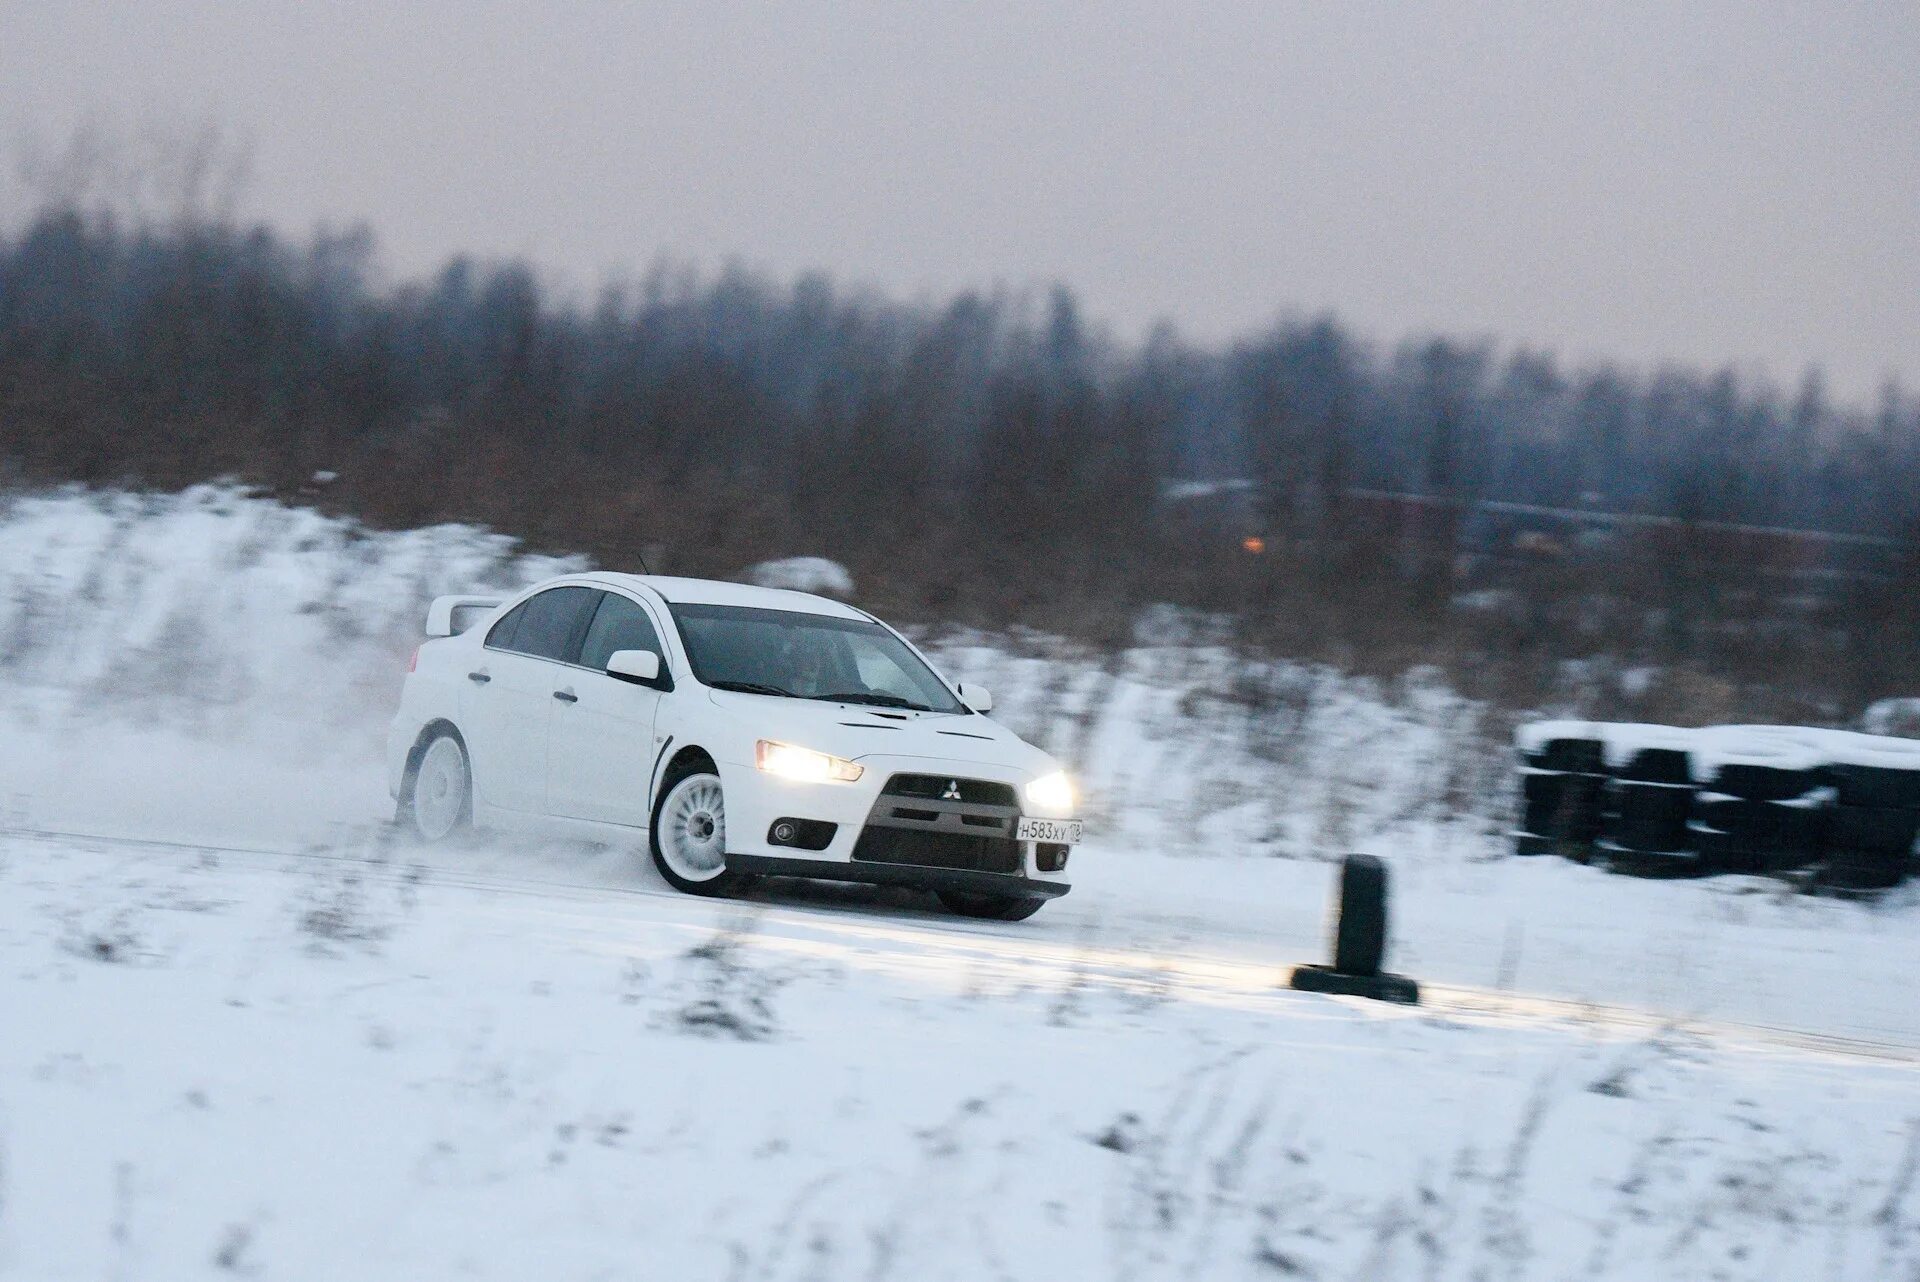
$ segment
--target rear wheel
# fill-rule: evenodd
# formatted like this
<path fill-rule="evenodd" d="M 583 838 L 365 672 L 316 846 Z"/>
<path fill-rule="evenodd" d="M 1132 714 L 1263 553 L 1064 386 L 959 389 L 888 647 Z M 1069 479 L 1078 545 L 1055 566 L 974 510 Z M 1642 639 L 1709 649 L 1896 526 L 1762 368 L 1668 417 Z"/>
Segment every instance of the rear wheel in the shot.
<path fill-rule="evenodd" d="M 457 736 L 443 729 L 427 744 L 411 774 L 400 802 L 400 819 L 424 842 L 444 841 L 472 825 L 472 801 L 471 772 L 466 752 Z"/>
<path fill-rule="evenodd" d="M 718 775 L 703 770 L 682 776 L 667 789 L 655 809 L 650 840 L 652 859 L 664 879 L 678 891 L 705 896 L 725 896 L 736 892 L 746 879 L 727 870 L 724 792 Z"/>
<path fill-rule="evenodd" d="M 975 918 L 1010 922 L 1024 920 L 1035 914 L 1047 901 L 1042 898 L 1028 898 L 955 891 L 939 891 L 938 898 L 948 910 L 959 915 Z"/>

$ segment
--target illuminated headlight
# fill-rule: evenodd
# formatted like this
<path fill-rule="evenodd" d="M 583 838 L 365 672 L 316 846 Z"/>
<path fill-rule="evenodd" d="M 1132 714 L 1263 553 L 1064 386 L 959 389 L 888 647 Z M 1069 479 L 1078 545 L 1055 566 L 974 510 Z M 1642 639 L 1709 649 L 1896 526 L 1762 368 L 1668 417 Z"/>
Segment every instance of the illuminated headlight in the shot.
<path fill-rule="evenodd" d="M 1026 801 L 1031 808 L 1045 815 L 1061 817 L 1071 816 L 1076 800 L 1072 783 L 1064 772 L 1057 771 L 1037 778 L 1026 784 L 1023 790 Z"/>
<path fill-rule="evenodd" d="M 809 749 L 774 741 L 760 740 L 756 746 L 756 763 L 759 769 L 785 778 L 809 782 L 854 782 L 863 776 L 864 767 L 854 762 Z"/>

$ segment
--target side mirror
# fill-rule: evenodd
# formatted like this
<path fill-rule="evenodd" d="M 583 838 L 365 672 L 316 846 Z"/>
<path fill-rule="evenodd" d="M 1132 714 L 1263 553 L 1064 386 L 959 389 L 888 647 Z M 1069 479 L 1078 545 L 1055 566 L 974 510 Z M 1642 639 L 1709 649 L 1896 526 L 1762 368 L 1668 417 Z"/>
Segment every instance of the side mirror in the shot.
<path fill-rule="evenodd" d="M 610 655 L 605 668 L 608 675 L 642 684 L 652 685 L 658 682 L 661 674 L 660 656 L 652 651 L 636 650 L 619 650 Z"/>
<path fill-rule="evenodd" d="M 977 684 L 957 683 L 956 692 L 961 701 L 976 713 L 985 714 L 991 712 L 993 705 L 993 699 L 989 690 Z"/>

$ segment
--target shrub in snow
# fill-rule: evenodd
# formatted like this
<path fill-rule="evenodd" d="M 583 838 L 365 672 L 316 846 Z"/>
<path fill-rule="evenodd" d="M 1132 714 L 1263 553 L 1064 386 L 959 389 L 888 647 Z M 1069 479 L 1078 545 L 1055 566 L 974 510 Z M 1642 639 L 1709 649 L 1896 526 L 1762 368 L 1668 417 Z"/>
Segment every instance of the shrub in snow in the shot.
<path fill-rule="evenodd" d="M 764 562 L 751 567 L 747 572 L 748 581 L 760 587 L 784 589 L 820 594 L 848 596 L 854 592 L 854 584 L 850 574 L 840 563 L 819 556 L 798 556 Z"/>
<path fill-rule="evenodd" d="M 778 1027 L 770 999 L 783 980 L 743 957 L 743 943 L 754 927 L 749 919 L 725 927 L 683 954 L 680 990 L 686 1000 L 668 1017 L 671 1026 L 681 1031 L 722 1040 L 763 1041 L 773 1037 Z"/>

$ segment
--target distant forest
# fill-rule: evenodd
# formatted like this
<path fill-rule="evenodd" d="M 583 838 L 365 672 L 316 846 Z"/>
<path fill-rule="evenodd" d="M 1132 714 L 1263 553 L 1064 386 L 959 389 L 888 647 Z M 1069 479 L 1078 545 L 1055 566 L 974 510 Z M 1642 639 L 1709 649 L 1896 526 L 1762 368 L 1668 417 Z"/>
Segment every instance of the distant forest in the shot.
<path fill-rule="evenodd" d="M 1747 708 L 1761 689 L 1835 715 L 1908 679 L 1821 623 L 1794 634 L 1851 676 L 1809 680 L 1738 640 L 1785 607 L 1739 595 L 1738 575 L 1673 561 L 1539 566 L 1501 579 L 1492 623 L 1458 604 L 1476 585 L 1445 535 L 1409 555 L 1340 504 L 1357 487 L 1429 496 L 1451 505 L 1492 499 L 1871 534 L 1905 541 L 1920 525 L 1920 402 L 1889 386 L 1871 406 L 1836 405 L 1815 373 L 1786 390 L 1721 371 L 1564 366 L 1550 354 L 1443 337 L 1376 345 L 1329 317 L 1288 320 L 1221 347 L 1194 346 L 1169 333 L 1122 344 L 1089 326 L 1069 292 L 971 294 L 914 306 L 827 282 L 663 268 L 584 300 L 556 296 L 530 265 L 454 259 L 428 281 L 381 283 L 366 231 L 301 241 L 222 219 L 132 221 L 55 206 L 0 242 L 0 466 L 14 483 L 175 486 L 225 475 L 390 526 L 468 519 L 615 566 L 725 575 L 769 555 L 824 553 L 852 565 L 867 599 L 914 619 L 1033 625 L 1117 641 L 1144 603 L 1170 600 L 1242 619 L 1247 639 L 1360 668 L 1448 660 L 1465 675 L 1504 672 L 1520 702 L 1554 698 L 1556 664 L 1593 650 L 1733 674 L 1726 699 Z M 1250 497 L 1231 528 L 1170 519 L 1162 492 L 1175 479 L 1242 480 Z M 1832 607 L 1912 631 L 1901 582 L 1840 591 Z"/>

